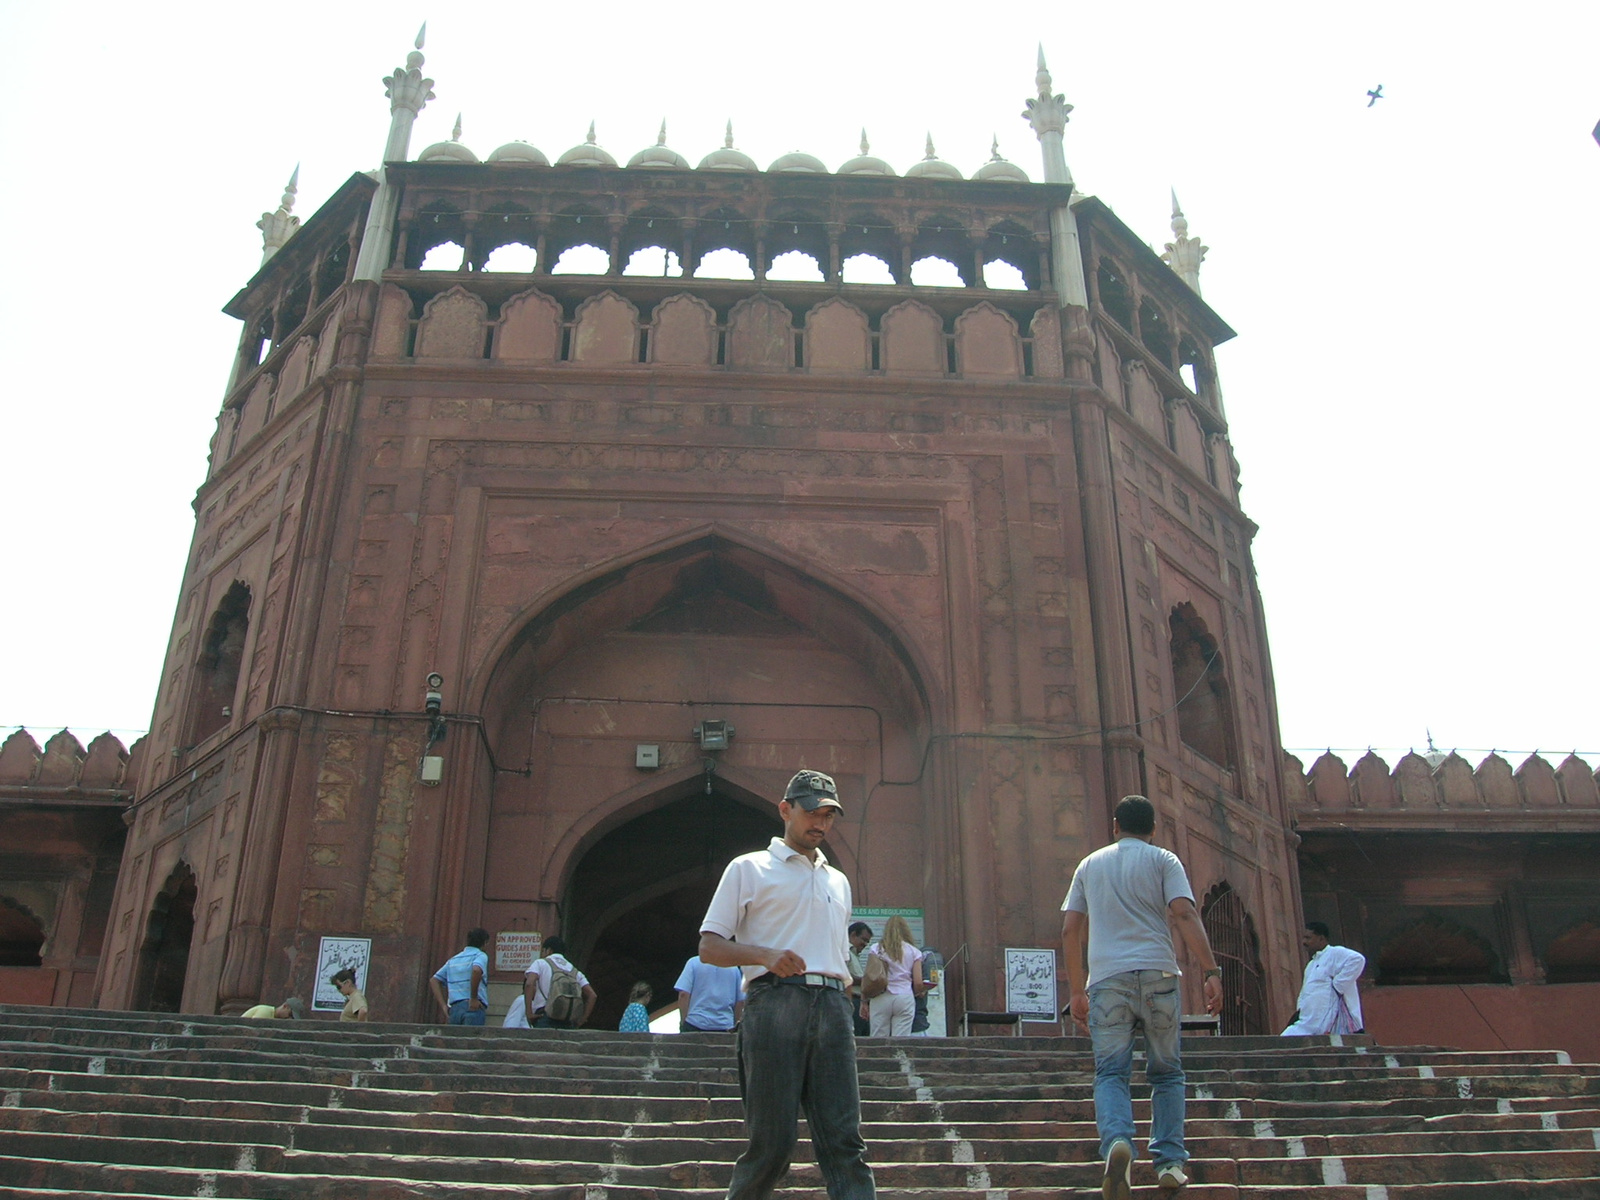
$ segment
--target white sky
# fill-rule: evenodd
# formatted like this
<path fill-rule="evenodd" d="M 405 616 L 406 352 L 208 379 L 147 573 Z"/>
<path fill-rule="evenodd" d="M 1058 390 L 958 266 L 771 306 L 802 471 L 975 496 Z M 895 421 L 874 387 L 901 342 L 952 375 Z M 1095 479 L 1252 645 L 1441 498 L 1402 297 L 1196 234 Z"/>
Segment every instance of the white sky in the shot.
<path fill-rule="evenodd" d="M 0 44 L 8 47 L 8 99 L 0 115 L 5 286 L 0 292 L 0 448 L 13 511 L 0 608 L 0 725 L 26 723 L 40 740 L 67 724 L 84 740 L 109 727 L 129 741 L 147 725 L 192 526 L 191 508 L 239 328 L 218 311 L 259 263 L 258 218 L 302 163 L 298 213 L 305 218 L 353 171 L 376 166 L 389 121 L 380 79 L 402 63 L 418 24 L 431 15 L 426 71 L 438 82 L 413 136 L 413 156 L 464 115 L 464 141 L 481 155 L 517 137 L 556 157 L 597 121 L 600 142 L 623 162 L 668 120 L 669 144 L 697 163 L 733 118 L 737 144 L 763 165 L 792 148 L 842 163 L 866 125 L 875 151 L 902 171 L 919 158 L 929 129 L 942 156 L 970 174 L 999 133 L 1002 152 L 1039 178 L 1039 148 L 1021 113 L 1040 39 L 1074 112 L 1065 143 L 1074 176 L 1159 250 L 1168 233 L 1168 186 L 1211 251 L 1202 276 L 1206 297 L 1241 335 L 1218 355 L 1268 618 L 1285 743 L 1290 747 L 1420 747 L 1429 727 L 1443 748 L 1600 752 L 1600 653 L 1592 627 L 1600 548 L 1594 489 L 1600 394 L 1595 370 L 1600 149 L 1589 134 L 1600 115 L 1600 5 L 1404 5 L 1177 4 L 1020 6 L 638 3 L 557 6 L 459 1 L 437 9 L 332 0 L 304 10 L 214 5 L 3 3 Z M 1363 93 L 1381 81 L 1386 98 L 1369 110 Z"/>

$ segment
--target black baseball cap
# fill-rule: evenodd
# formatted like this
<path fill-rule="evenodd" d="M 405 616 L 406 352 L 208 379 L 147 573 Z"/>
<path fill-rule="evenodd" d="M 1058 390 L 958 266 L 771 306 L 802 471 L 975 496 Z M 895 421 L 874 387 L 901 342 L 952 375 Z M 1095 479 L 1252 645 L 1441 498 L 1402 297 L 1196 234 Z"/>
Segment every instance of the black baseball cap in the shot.
<path fill-rule="evenodd" d="M 842 806 L 838 798 L 837 786 L 832 776 L 813 770 L 801 770 L 792 777 L 787 786 L 784 796 L 785 801 L 797 803 L 806 811 L 814 811 L 825 805 L 830 805 L 842 812 Z"/>

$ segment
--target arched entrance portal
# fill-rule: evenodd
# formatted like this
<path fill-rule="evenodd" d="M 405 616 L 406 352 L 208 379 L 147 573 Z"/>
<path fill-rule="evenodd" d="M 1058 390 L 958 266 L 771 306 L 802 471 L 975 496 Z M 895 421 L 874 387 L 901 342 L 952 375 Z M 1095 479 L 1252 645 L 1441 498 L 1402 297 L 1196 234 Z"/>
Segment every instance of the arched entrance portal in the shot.
<path fill-rule="evenodd" d="M 673 986 L 685 961 L 696 952 L 700 922 L 725 865 L 737 855 L 765 846 L 781 829 L 775 806 L 765 812 L 715 791 L 709 796 L 700 791 L 638 816 L 606 834 L 587 851 L 574 870 L 565 908 L 570 944 L 600 998 L 591 1026 L 615 1029 L 634 982 L 649 981 L 655 993 L 654 1008 L 673 1000 Z"/>
<path fill-rule="evenodd" d="M 155 898 L 148 920 L 145 940 L 141 948 L 132 1007 L 138 1011 L 180 1012 L 194 925 L 194 912 L 197 890 L 194 872 L 187 864 L 179 863 Z"/>
<path fill-rule="evenodd" d="M 506 645 L 485 692 L 486 733 L 501 764 L 524 764 L 481 781 L 482 899 L 468 891 L 466 924 L 562 933 L 602 998 L 594 1025 L 614 1025 L 634 981 L 648 980 L 665 1003 L 684 960 L 694 952 L 698 922 L 717 879 L 732 856 L 763 846 L 778 829 L 776 802 L 792 772 L 806 766 L 835 776 L 844 808 L 830 835 L 829 859 L 847 873 L 857 904 L 924 908 L 937 931 L 947 879 L 928 865 L 947 860 L 948 821 L 937 805 L 938 784 L 926 752 L 931 731 L 928 692 L 911 651 L 876 608 L 798 566 L 721 536 L 704 536 L 621 565 L 548 602 Z M 708 741 L 701 724 L 716 726 L 725 736 Z"/>

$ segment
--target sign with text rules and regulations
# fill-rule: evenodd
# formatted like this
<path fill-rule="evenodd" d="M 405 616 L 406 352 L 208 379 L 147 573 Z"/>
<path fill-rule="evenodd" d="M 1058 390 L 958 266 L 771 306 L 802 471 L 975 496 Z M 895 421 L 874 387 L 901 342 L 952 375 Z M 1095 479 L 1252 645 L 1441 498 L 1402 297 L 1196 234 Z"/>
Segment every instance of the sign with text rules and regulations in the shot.
<path fill-rule="evenodd" d="M 1054 949 L 1006 948 L 1004 952 L 1006 1004 L 1007 1011 L 1020 1014 L 1027 1020 L 1057 1022 L 1060 1018 L 1057 1005 L 1056 959 Z"/>

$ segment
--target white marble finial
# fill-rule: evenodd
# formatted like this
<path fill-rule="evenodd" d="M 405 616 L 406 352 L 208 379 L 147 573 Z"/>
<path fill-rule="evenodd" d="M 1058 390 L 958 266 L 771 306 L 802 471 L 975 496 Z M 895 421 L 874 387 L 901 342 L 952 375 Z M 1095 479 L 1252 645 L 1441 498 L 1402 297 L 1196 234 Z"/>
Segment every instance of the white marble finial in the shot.
<path fill-rule="evenodd" d="M 414 43 L 416 49 L 420 51 L 424 48 L 425 42 L 427 24 L 425 20 L 420 28 Z"/>
<path fill-rule="evenodd" d="M 593 145 L 597 144 L 596 137 L 596 127 L 595 122 L 591 120 L 585 140 L 586 144 Z"/>
<path fill-rule="evenodd" d="M 931 137 L 931 131 L 926 133 L 925 152 L 925 161 L 930 161 L 936 159 L 936 154 L 934 144 Z"/>
<path fill-rule="evenodd" d="M 732 149 L 734 145 L 733 133 L 731 119 L 728 119 L 726 126 L 724 148 L 728 149 Z"/>
<path fill-rule="evenodd" d="M 426 32 L 426 21 L 420 28 L 414 43 L 414 50 L 407 55 L 407 65 L 408 69 L 416 70 L 421 68 L 425 60 L 422 51 L 424 47 Z"/>
<path fill-rule="evenodd" d="M 667 128 L 666 120 L 664 118 L 661 123 L 656 144 L 659 146 L 666 146 Z"/>
<path fill-rule="evenodd" d="M 870 153 L 870 144 L 868 138 L 867 132 L 863 126 L 861 131 L 860 148 L 860 155 L 865 156 Z"/>
<path fill-rule="evenodd" d="M 1042 140 L 1048 134 L 1062 134 L 1073 106 L 1065 101 L 1064 95 L 1053 94 L 1052 78 L 1046 65 L 1041 43 L 1039 48 L 1038 67 L 1036 77 L 1037 97 L 1027 99 L 1023 116 Z M 1071 182 L 1063 161 L 1060 165 L 1064 178 L 1053 178 L 1054 173 L 1047 163 L 1046 182 Z"/>
<path fill-rule="evenodd" d="M 1003 161 L 998 148 L 998 138 L 997 134 L 992 134 L 991 157 L 991 161 Z"/>
<path fill-rule="evenodd" d="M 256 225 L 263 233 L 263 246 L 262 263 L 267 262 L 289 239 L 299 229 L 300 219 L 291 214 L 298 188 L 298 163 L 283 192 L 280 205 L 275 212 L 264 212 Z"/>
<path fill-rule="evenodd" d="M 1172 207 L 1171 226 L 1175 240 L 1171 243 L 1167 243 L 1161 256 L 1196 294 L 1200 294 L 1199 270 L 1209 247 L 1204 246 L 1199 239 L 1188 237 L 1188 223 L 1182 211 L 1174 187 L 1171 191 Z"/>
<path fill-rule="evenodd" d="M 459 142 L 462 134 L 462 115 L 459 111 L 452 130 L 452 141 Z"/>

